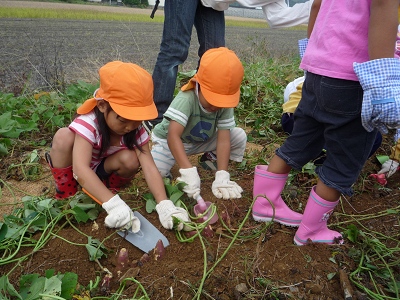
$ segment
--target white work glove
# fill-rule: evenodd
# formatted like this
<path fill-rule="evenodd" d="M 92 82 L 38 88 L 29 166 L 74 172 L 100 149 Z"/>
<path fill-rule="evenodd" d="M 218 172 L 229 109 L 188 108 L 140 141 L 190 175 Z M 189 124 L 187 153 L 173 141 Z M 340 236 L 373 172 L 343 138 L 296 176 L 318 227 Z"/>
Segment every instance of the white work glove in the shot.
<path fill-rule="evenodd" d="M 136 234 L 140 229 L 140 220 L 136 217 L 134 215 L 131 209 L 118 195 L 114 195 L 111 199 L 101 205 L 107 211 L 108 215 L 105 219 L 105 225 L 110 228 L 120 228 L 129 230 L 130 228 Z"/>
<path fill-rule="evenodd" d="M 212 191 L 214 195 L 218 198 L 228 199 L 232 199 L 241 198 L 241 194 L 243 190 L 236 182 L 232 181 L 230 181 L 230 175 L 227 171 L 221 170 L 217 171 L 215 175 L 215 179 L 212 185 Z"/>
<path fill-rule="evenodd" d="M 382 169 L 377 173 L 380 174 L 386 174 L 386 178 L 388 178 L 394 174 L 397 170 L 399 166 L 399 164 L 397 161 L 389 159 L 382 164 Z"/>
<path fill-rule="evenodd" d="M 185 222 L 189 222 L 190 220 L 187 212 L 184 208 L 176 207 L 174 204 L 171 200 L 163 200 L 158 204 L 156 206 L 156 210 L 159 216 L 159 219 L 163 227 L 170 230 L 173 229 L 174 222 L 172 217 L 175 217 Z M 179 231 L 183 229 L 184 225 L 183 223 L 179 223 L 178 227 L 176 229 Z"/>
<path fill-rule="evenodd" d="M 183 190 L 188 196 L 193 198 L 197 198 L 198 195 L 200 195 L 200 178 L 198 174 L 196 166 L 191 168 L 183 169 L 179 169 L 179 170 L 181 176 L 177 178 L 177 181 L 181 181 L 186 183 L 186 185 L 183 189 Z"/>

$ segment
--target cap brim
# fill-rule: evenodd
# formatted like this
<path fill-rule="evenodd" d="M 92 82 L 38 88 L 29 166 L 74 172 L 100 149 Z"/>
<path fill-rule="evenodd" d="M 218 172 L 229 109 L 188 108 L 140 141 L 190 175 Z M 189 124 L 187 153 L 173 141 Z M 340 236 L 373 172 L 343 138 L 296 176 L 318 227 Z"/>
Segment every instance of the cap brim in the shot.
<path fill-rule="evenodd" d="M 196 80 L 197 82 L 196 78 L 196 74 L 194 77 L 192 77 L 188 83 L 181 87 L 181 91 L 187 91 L 195 88 Z"/>
<path fill-rule="evenodd" d="M 95 98 L 91 98 L 87 100 L 77 109 L 77 113 L 81 115 L 89 113 L 89 112 L 95 108 L 97 104 L 97 100 Z"/>
<path fill-rule="evenodd" d="M 205 98 L 207 102 L 216 107 L 223 108 L 233 108 L 237 106 L 239 102 L 240 98 L 240 88 L 236 93 L 229 95 L 223 95 L 212 92 L 204 88 L 201 88 L 201 92 Z"/>
<path fill-rule="evenodd" d="M 153 101 L 150 105 L 143 107 L 129 107 L 109 102 L 110 105 L 114 112 L 125 119 L 139 121 L 153 120 L 154 119 L 158 116 L 158 111 Z"/>

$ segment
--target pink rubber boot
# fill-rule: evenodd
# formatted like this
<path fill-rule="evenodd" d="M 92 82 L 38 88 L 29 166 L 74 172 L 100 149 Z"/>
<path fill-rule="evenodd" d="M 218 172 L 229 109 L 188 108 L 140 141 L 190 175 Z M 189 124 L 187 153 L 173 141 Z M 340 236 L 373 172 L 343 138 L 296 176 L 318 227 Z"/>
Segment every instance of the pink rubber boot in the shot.
<path fill-rule="evenodd" d="M 57 199 L 63 199 L 67 198 L 76 194 L 78 185 L 77 181 L 74 179 L 73 175 L 72 166 L 64 168 L 55 168 L 52 166 L 52 162 L 49 154 L 46 152 L 45 157 L 50 167 L 55 183 L 56 192 L 55 197 Z"/>
<path fill-rule="evenodd" d="M 324 200 L 315 193 L 315 185 L 311 191 L 303 216 L 303 219 L 294 237 L 294 242 L 298 245 L 304 245 L 311 241 L 314 243 L 339 244 L 343 244 L 343 239 L 340 233 L 327 228 L 327 222 L 334 209 L 340 200 L 333 202 Z"/>
<path fill-rule="evenodd" d="M 115 193 L 119 192 L 121 188 L 122 188 L 128 185 L 132 180 L 134 176 L 127 178 L 122 177 L 116 174 L 117 173 L 112 173 L 107 179 L 103 180 L 103 182 L 106 186 L 108 188 Z"/>
<path fill-rule="evenodd" d="M 259 195 L 263 195 L 264 197 L 258 197 L 253 205 L 252 214 L 255 221 L 269 222 L 273 220 L 284 225 L 296 227 L 300 225 L 302 219 L 302 215 L 291 210 L 285 203 L 280 194 L 285 186 L 288 174 L 277 174 L 268 172 L 268 165 L 259 165 L 255 167 L 255 173 L 253 191 L 253 197 Z M 267 197 L 273 205 L 275 209 L 275 217 L 273 208 L 268 200 L 265 197 Z"/>

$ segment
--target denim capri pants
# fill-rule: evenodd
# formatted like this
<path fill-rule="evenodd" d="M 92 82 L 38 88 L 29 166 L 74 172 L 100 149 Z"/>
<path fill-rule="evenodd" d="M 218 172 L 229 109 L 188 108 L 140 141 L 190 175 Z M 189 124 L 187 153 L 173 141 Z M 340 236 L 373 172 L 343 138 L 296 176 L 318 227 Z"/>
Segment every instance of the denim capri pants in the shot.
<path fill-rule="evenodd" d="M 363 91 L 359 82 L 322 76 L 307 72 L 302 91 L 302 98 L 294 114 L 294 130 L 281 147 L 276 150 L 276 154 L 294 169 L 301 170 L 306 163 L 313 159 L 325 148 L 327 152 L 327 157 L 323 164 L 316 168 L 316 172 L 322 182 L 329 187 L 333 188 L 345 195 L 353 195 L 352 186 L 357 179 L 368 157 L 374 142 L 377 131 L 367 132 L 361 124 L 361 110 L 363 98 Z"/>

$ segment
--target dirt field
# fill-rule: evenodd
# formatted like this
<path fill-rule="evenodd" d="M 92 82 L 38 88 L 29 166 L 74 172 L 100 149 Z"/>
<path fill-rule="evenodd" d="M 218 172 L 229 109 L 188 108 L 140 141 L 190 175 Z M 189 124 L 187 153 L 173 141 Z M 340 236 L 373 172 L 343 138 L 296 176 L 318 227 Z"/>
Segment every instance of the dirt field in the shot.
<path fill-rule="evenodd" d="M 98 276 L 103 277 L 105 272 L 95 262 L 89 261 L 87 251 L 81 246 L 87 235 L 102 241 L 110 251 L 107 257 L 100 260 L 101 264 L 115 274 L 116 253 L 123 247 L 128 249 L 132 276 L 141 283 L 152 300 L 181 299 L 192 299 L 204 274 L 204 268 L 213 270 L 205 280 L 200 299 L 281 299 L 340 300 L 344 299 L 343 281 L 357 268 L 354 258 L 349 255 L 355 247 L 351 240 L 345 239 L 345 244 L 332 246 L 313 244 L 300 247 L 293 245 L 293 239 L 296 229 L 274 224 L 268 228 L 247 216 L 252 201 L 253 171 L 241 171 L 230 166 L 231 177 L 244 189 L 243 198 L 232 201 L 215 199 L 210 189 L 215 174 L 198 168 L 202 179 L 202 197 L 217 204 L 218 213 L 227 212 L 231 220 L 226 229 L 219 220 L 212 228 L 215 235 L 206 237 L 203 245 L 198 238 L 192 243 L 179 243 L 174 232 L 163 229 L 156 213 L 146 214 L 141 194 L 147 191 L 139 174 L 135 184 L 140 184 L 137 193 L 127 192 L 121 194 L 129 205 L 139 211 L 167 237 L 170 243 L 162 260 L 156 261 L 150 252 L 151 260 L 139 267 L 137 262 L 144 253 L 116 235 L 114 231 L 104 227 L 105 212 L 96 219 L 99 229 L 93 230 L 93 222 L 81 223 L 65 227 L 42 248 L 22 263 L 13 263 L 2 265 L 0 274 L 7 274 L 11 283 L 18 289 L 18 280 L 22 274 L 39 273 L 42 277 L 49 268 L 61 273 L 72 272 L 78 274 L 80 284 L 86 286 Z M 60 63 L 55 69 L 60 71 L 67 80 L 96 80 L 98 68 L 109 60 L 118 59 L 135 62 L 151 72 L 157 55 L 163 25 L 152 23 L 149 17 L 149 23 L 128 23 L 88 21 L 0 19 L 0 38 L 1 42 L 0 65 L 0 90 L 20 92 L 24 89 L 39 88 L 46 85 L 44 78 L 49 66 Z M 394 192 L 378 188 L 376 184 L 367 178 L 367 174 L 374 173 L 379 168 L 376 161 L 370 160 L 356 185 L 360 193 L 348 198 L 343 197 L 331 219 L 332 229 L 346 231 L 346 225 L 338 226 L 338 222 L 346 221 L 371 229 L 383 235 L 392 236 L 398 232 L 398 216 L 380 213 L 399 206 L 399 172 L 390 179 L 387 188 Z M 242 60 L 250 59 L 253 52 L 264 48 L 273 55 L 297 55 L 297 40 L 306 36 L 305 31 L 255 29 L 228 27 L 226 34 L 226 45 L 236 51 Z M 16 152 L 10 157 L 0 160 L 0 177 L 8 184 L 2 188 L 1 209 L 2 215 L 12 210 L 13 205 L 4 206 L 5 202 L 19 205 L 22 195 L 50 195 L 53 188 L 51 175 L 45 162 L 43 149 L 39 151 L 44 172 L 41 180 L 34 182 L 19 181 L 22 174 L 5 175 L 7 168 L 25 154 Z M 293 181 L 294 190 L 285 191 L 285 198 L 294 211 L 302 212 L 306 203 L 309 191 L 315 183 L 315 179 L 300 176 Z M 195 68 L 197 61 L 197 46 L 195 32 L 188 60 L 182 68 L 187 71 Z M 93 295 L 103 299 L 114 297 L 120 283 L 115 276 L 108 291 L 94 290 Z M 120 299 L 132 299 L 136 286 L 129 283 Z M 371 299 L 351 284 L 353 290 L 352 299 Z M 372 282 L 366 277 L 363 282 L 372 289 L 376 286 L 383 290 L 384 281 Z M 380 152 L 387 155 L 389 149 L 387 140 Z M 353 216 L 378 216 L 355 221 Z M 27 254 L 31 249 L 25 248 L 18 252 L 18 256 Z M 257 238 L 247 238 L 261 231 Z M 22 5 L 34 5 L 29 1 Z M 90 299 L 81 295 L 78 299 Z M 7 2 L 0 0 L 0 6 Z M 252 153 L 249 144 L 248 155 Z M 397 241 L 391 241 L 393 248 Z"/>
<path fill-rule="evenodd" d="M 0 19 L 0 38 L 1 42 L 0 65 L 0 90 L 15 92 L 19 92 L 25 88 L 35 89 L 47 86 L 46 80 L 52 81 L 58 78 L 66 81 L 87 80 L 97 80 L 97 74 L 98 68 L 107 62 L 116 59 L 133 62 L 152 72 L 158 54 L 162 33 L 162 24 L 153 22 L 150 17 L 148 23 L 121 22 L 38 19 Z M 306 37 L 306 30 L 287 30 L 257 29 L 234 27 L 226 27 L 226 45 L 237 53 L 242 60 L 248 59 L 255 50 L 268 52 L 272 55 L 297 55 L 297 40 Z M 94 9 L 146 14 L 150 15 L 150 9 L 139 9 L 103 6 L 83 5 L 21 1 L 0 1 L 0 7 L 7 6 L 65 7 L 79 9 Z M 195 30 L 194 29 L 188 59 L 182 66 L 182 71 L 193 70 L 197 65 L 198 58 L 197 54 L 198 44 Z M 157 14 L 163 14 L 163 10 L 158 10 Z"/>

